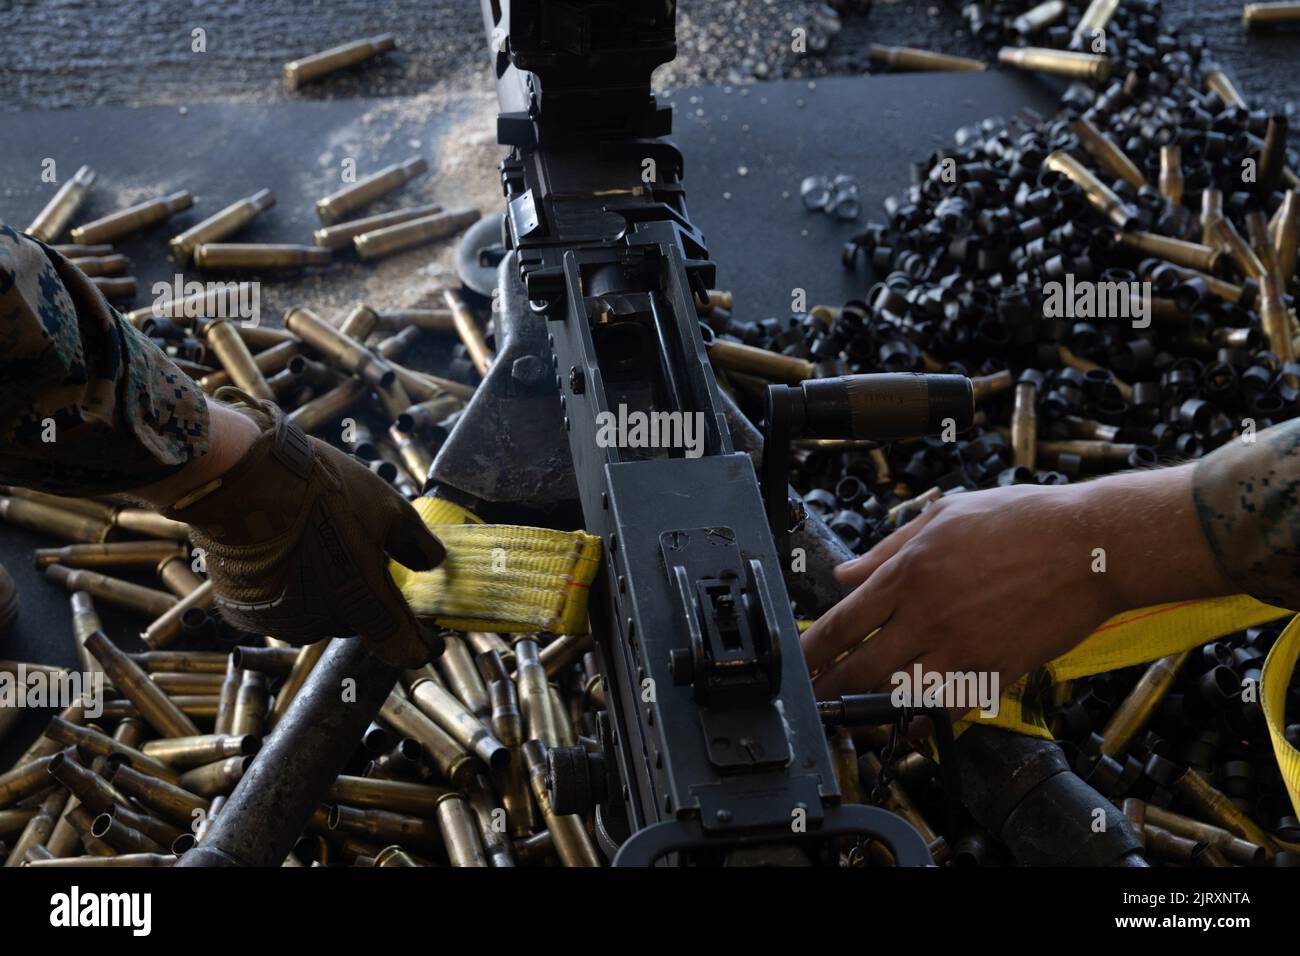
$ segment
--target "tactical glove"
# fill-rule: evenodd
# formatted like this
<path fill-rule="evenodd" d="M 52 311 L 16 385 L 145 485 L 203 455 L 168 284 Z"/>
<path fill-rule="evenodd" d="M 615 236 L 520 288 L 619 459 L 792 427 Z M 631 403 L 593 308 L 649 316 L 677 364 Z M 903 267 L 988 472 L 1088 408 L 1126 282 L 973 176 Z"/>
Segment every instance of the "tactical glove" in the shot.
<path fill-rule="evenodd" d="M 359 635 L 378 658 L 403 668 L 424 664 L 440 650 L 440 639 L 419 624 L 386 570 L 387 556 L 416 571 L 432 570 L 446 553 L 407 501 L 387 483 L 348 455 L 300 431 L 275 405 L 228 386 L 215 395 L 255 421 L 264 432 L 239 462 L 222 476 L 180 499 L 164 513 L 191 526 L 193 544 L 203 551 L 222 617 L 239 629 L 303 645 L 325 637 Z"/>

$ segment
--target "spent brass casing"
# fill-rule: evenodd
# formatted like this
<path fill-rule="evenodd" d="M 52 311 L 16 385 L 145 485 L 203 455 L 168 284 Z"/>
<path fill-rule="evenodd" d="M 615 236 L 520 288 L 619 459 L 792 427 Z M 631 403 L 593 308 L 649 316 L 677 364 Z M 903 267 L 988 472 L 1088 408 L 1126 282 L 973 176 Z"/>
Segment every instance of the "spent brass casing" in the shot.
<path fill-rule="evenodd" d="M 141 748 L 144 753 L 171 767 L 184 770 L 218 762 L 233 757 L 250 756 L 256 754 L 260 746 L 259 738 L 251 735 L 238 736 L 219 734 L 208 734 L 189 737 L 166 738 L 145 742 Z"/>
<path fill-rule="evenodd" d="M 293 358 L 299 354 L 299 343 L 286 341 L 272 346 L 257 353 L 254 357 L 254 365 L 264 376 L 268 376 L 285 368 Z M 200 387 L 210 395 L 218 388 L 233 383 L 228 373 L 223 369 L 204 376 L 197 380 Z"/>
<path fill-rule="evenodd" d="M 489 688 L 493 678 L 485 668 L 485 664 L 478 659 L 483 655 L 493 651 L 497 652 L 504 667 L 512 671 L 515 663 L 515 655 L 508 642 L 499 634 L 492 632 L 479 632 L 471 631 L 464 634 L 465 640 L 473 654 L 481 677 Z"/>
<path fill-rule="evenodd" d="M 47 844 L 53 858 L 65 858 L 73 855 L 84 848 L 89 855 L 104 857 L 117 855 L 118 851 L 115 847 L 96 836 L 93 831 L 95 818 L 85 807 L 80 805 L 75 796 L 70 798 L 62 818 L 56 827 Z"/>
<path fill-rule="evenodd" d="M 412 157 L 399 163 L 390 165 L 317 201 L 316 208 L 320 220 L 327 225 L 333 224 L 346 217 L 350 213 L 399 188 L 428 170 L 428 163 L 421 157 Z"/>
<path fill-rule="evenodd" d="M 49 766 L 55 755 L 47 755 L 18 766 L 0 775 L 0 809 L 10 807 L 49 787 Z"/>
<path fill-rule="evenodd" d="M 206 814 L 210 807 L 210 800 L 193 793 L 180 786 L 140 772 L 127 764 L 110 764 L 105 773 L 109 782 L 165 820 L 181 827 L 189 828 L 196 818 L 195 810 Z"/>
<path fill-rule="evenodd" d="M 1011 424 L 1011 439 L 1013 454 L 1013 464 L 1018 467 L 1024 467 L 1032 471 L 1036 465 L 1037 421 L 1036 408 L 1037 388 L 1031 383 L 1023 382 L 1016 385 Z"/>
<path fill-rule="evenodd" d="M 455 327 L 451 311 L 447 309 L 437 308 L 420 309 L 381 310 L 377 313 L 378 317 L 377 328 L 382 331 L 394 332 L 413 327 L 438 332 L 455 332 Z"/>
<path fill-rule="evenodd" d="M 138 329 L 146 319 L 154 317 L 166 317 L 183 324 L 193 324 L 197 319 L 206 317 L 217 318 L 240 315 L 239 305 L 250 300 L 253 288 L 249 282 L 224 282 L 220 283 L 207 283 L 202 290 L 178 299 L 174 298 L 125 313 L 125 318 Z"/>
<path fill-rule="evenodd" d="M 185 597 L 203 585 L 204 579 L 193 570 L 187 553 L 177 555 L 173 554 L 163 558 L 157 564 L 156 573 L 168 590 L 179 597 Z"/>
<path fill-rule="evenodd" d="M 117 277 L 97 276 L 90 279 L 95 286 L 107 299 L 115 301 L 133 299 L 138 291 L 137 283 L 135 277 Z"/>
<path fill-rule="evenodd" d="M 376 353 L 393 363 L 398 372 L 398 378 L 414 399 L 422 401 L 430 399 L 444 392 L 468 400 L 475 393 L 475 386 L 462 383 L 421 372 L 415 372 L 398 364 L 394 360 L 419 338 L 421 329 L 410 327 L 379 342 L 375 347 Z"/>
<path fill-rule="evenodd" d="M 516 681 L 528 739 L 540 740 L 548 749 L 559 746 L 559 735 L 555 717 L 551 710 L 548 679 L 545 670 L 541 665 L 536 641 L 526 638 L 517 641 L 514 646 L 517 664 Z"/>
<path fill-rule="evenodd" d="M 866 803 L 858 766 L 858 754 L 853 741 L 851 729 L 846 727 L 837 727 L 829 740 L 833 767 L 842 797 L 844 803 Z"/>
<path fill-rule="evenodd" d="M 555 684 L 548 684 L 548 692 L 550 700 L 550 711 L 555 720 L 558 741 L 560 747 L 572 747 L 577 745 L 577 737 L 572 724 L 567 707 Z"/>
<path fill-rule="evenodd" d="M 35 238 L 47 243 L 53 243 L 64 230 L 84 200 L 95 179 L 95 173 L 89 166 L 81 165 L 73 176 L 62 184 L 55 194 L 24 231 Z"/>
<path fill-rule="evenodd" d="M 156 685 L 170 696 L 199 695 L 218 696 L 225 675 L 205 672 L 151 672 L 151 679 Z"/>
<path fill-rule="evenodd" d="M 1146 724 L 1167 694 L 1177 676 L 1178 672 L 1190 655 L 1190 650 L 1153 661 L 1143 675 L 1112 715 L 1102 732 L 1100 753 L 1113 758 L 1125 752 L 1133 738 Z"/>
<path fill-rule="evenodd" d="M 286 677 L 291 674 L 301 654 L 301 649 L 292 647 L 262 647 L 238 646 L 233 650 L 231 655 L 233 666 L 240 669 L 249 669 L 259 671 L 270 676 Z M 221 661 L 220 672 L 224 673 L 226 669 L 226 656 L 220 655 Z"/>
<path fill-rule="evenodd" d="M 1233 863 L 1244 866 L 1258 865 L 1264 861 L 1266 852 L 1263 846 L 1241 838 L 1226 829 L 1170 811 L 1152 804 L 1144 804 L 1139 800 L 1130 797 L 1124 801 L 1126 816 L 1130 802 L 1142 804 L 1143 819 L 1172 832 L 1204 842 L 1219 849 Z"/>
<path fill-rule="evenodd" d="M 430 400 L 412 405 L 402 411 L 395 423 L 395 427 L 403 433 L 427 434 L 433 431 L 449 415 L 463 407 L 464 403 L 451 395 L 441 395 Z"/>
<path fill-rule="evenodd" d="M 84 244 L 105 243 L 148 227 L 192 206 L 194 201 L 192 195 L 185 189 L 168 196 L 138 204 L 72 229 L 71 236 L 74 242 Z"/>
<path fill-rule="evenodd" d="M 25 865 L 35 868 L 93 868 L 112 867 L 161 868 L 174 866 L 178 857 L 172 854 L 140 853 L 128 853 L 110 857 L 94 856 L 81 856 L 33 861 Z"/>
<path fill-rule="evenodd" d="M 944 864 L 951 856 L 951 850 L 945 839 L 933 829 L 898 780 L 892 778 L 886 785 L 886 806 L 909 822 L 919 832 L 929 848 L 933 859 L 938 864 Z M 868 783 L 874 785 L 880 780 L 882 767 L 879 758 L 873 753 L 867 750 L 862 756 L 860 764 Z"/>
<path fill-rule="evenodd" d="M 403 465 L 414 481 L 421 486 L 426 482 L 433 465 L 433 456 L 425 445 L 412 435 L 401 430 L 394 423 L 389 430 L 389 436 L 397 451 Z"/>
<path fill-rule="evenodd" d="M 1185 185 L 1182 166 L 1181 148 L 1175 144 L 1166 144 L 1160 148 L 1159 191 L 1171 204 L 1178 206 L 1182 204 Z"/>
<path fill-rule="evenodd" d="M 102 630 L 102 622 L 94 607 L 92 597 L 85 592 L 78 591 L 70 594 L 70 603 L 72 615 L 74 637 L 77 647 L 78 659 L 83 672 L 91 674 L 105 672 L 102 666 L 84 644 L 91 634 Z M 105 675 L 105 691 L 112 688 L 112 681 Z"/>
<path fill-rule="evenodd" d="M 288 675 L 278 690 L 275 702 L 268 718 L 268 728 L 273 728 L 282 717 L 331 643 L 331 639 L 322 639 L 296 650 L 296 657 Z"/>
<path fill-rule="evenodd" d="M 1087 168 L 1067 152 L 1056 150 L 1044 160 L 1047 167 L 1066 176 L 1082 190 L 1092 206 L 1108 218 L 1111 223 L 1121 230 L 1125 230 L 1137 215 L 1136 211 L 1124 202 Z"/>
<path fill-rule="evenodd" d="M 16 833 L 20 833 L 27 823 L 36 812 L 35 808 L 17 808 L 13 809 L 0 810 L 0 838 L 11 836 Z"/>
<path fill-rule="evenodd" d="M 444 633 L 444 652 L 436 659 L 436 668 L 444 679 L 447 688 L 478 718 L 485 719 L 491 715 L 491 705 L 487 689 L 465 639 L 458 634 Z"/>
<path fill-rule="evenodd" d="M 115 511 L 115 506 L 87 498 L 79 498 L 60 496 L 15 486 L 0 486 L 0 494 L 32 501 L 65 511 L 73 512 L 105 520 L 111 520 Z"/>
<path fill-rule="evenodd" d="M 128 798 L 101 776 L 81 764 L 75 757 L 76 750 L 69 749 L 43 759 L 43 765 L 47 771 L 47 777 L 53 777 L 75 797 L 80 805 L 97 814 L 108 810 L 117 804 L 128 803 Z"/>
<path fill-rule="evenodd" d="M 174 540 L 142 540 L 134 541 L 111 542 L 100 544 L 80 544 L 66 545 L 58 548 L 38 549 L 33 551 L 34 564 L 37 569 L 43 569 L 52 564 L 59 564 L 71 568 L 93 569 L 102 567 L 155 566 L 161 561 L 173 557 L 184 559 L 189 555 L 184 544 Z"/>
<path fill-rule="evenodd" d="M 393 845 L 384 848 L 375 856 L 373 865 L 377 867 L 418 867 L 424 865 L 419 863 L 409 854 L 399 846 Z"/>
<path fill-rule="evenodd" d="M 1147 855 L 1157 860 L 1185 865 L 1191 865 L 1207 845 L 1194 839 L 1178 835 L 1150 823 L 1143 826 L 1143 840 Z"/>
<path fill-rule="evenodd" d="M 272 207 L 277 201 L 269 189 L 262 189 L 250 196 L 235 202 L 171 239 L 169 245 L 171 256 L 178 265 L 187 265 L 194 251 L 199 245 L 215 243 L 239 230 L 250 222 L 261 212 Z"/>
<path fill-rule="evenodd" d="M 488 686 L 492 707 L 491 723 L 493 734 L 510 750 L 510 761 L 505 773 L 498 776 L 511 834 L 515 839 L 527 836 L 541 824 L 532 800 L 527 771 L 520 748 L 524 739 L 524 722 L 514 682 L 507 671 L 502 653 L 494 647 L 480 654 L 476 660 L 481 673 Z"/>
<path fill-rule="evenodd" d="M 1005 370 L 984 376 L 971 377 L 973 400 L 977 403 L 995 395 L 1000 394 L 1011 389 L 1014 383 L 1013 376 L 1009 370 Z"/>
<path fill-rule="evenodd" d="M 1081 143 L 1102 169 L 1116 179 L 1124 180 L 1138 189 L 1148 185 L 1145 177 L 1140 170 L 1115 142 L 1085 117 L 1081 117 L 1071 126 Z"/>
<path fill-rule="evenodd" d="M 1266 271 L 1263 264 L 1248 242 L 1244 239 L 1229 219 L 1224 216 L 1211 224 L 1210 231 L 1215 248 L 1230 257 L 1236 267 L 1243 277 L 1261 280 Z"/>
<path fill-rule="evenodd" d="M 447 793 L 439 801 L 437 808 L 437 821 L 450 864 L 454 867 L 488 867 L 489 863 L 480 838 L 478 826 L 474 814 L 464 799 L 458 793 Z"/>
<path fill-rule="evenodd" d="M 1283 364 L 1293 363 L 1295 359 L 1295 351 L 1293 343 L 1291 314 L 1285 303 L 1283 285 L 1275 273 L 1268 273 L 1261 278 L 1258 306 L 1261 328 L 1268 340 L 1269 346 Z"/>
<path fill-rule="evenodd" d="M 359 235 L 402 223 L 434 215 L 443 211 L 442 205 L 430 203 L 400 209 L 319 228 L 314 231 L 313 236 L 316 245 L 333 249 L 353 248 L 353 240 Z"/>
<path fill-rule="evenodd" d="M 1048 73 L 1099 84 L 1106 82 L 1110 78 L 1111 68 L 1109 60 L 1102 55 L 1034 47 L 1002 47 L 997 54 L 1001 63 L 1024 70 Z"/>
<path fill-rule="evenodd" d="M 465 347 L 476 370 L 482 375 L 486 375 L 495 358 L 495 354 L 488 345 L 483 332 L 469 307 L 459 292 L 453 289 L 446 289 L 443 294 L 445 303 L 450 311 L 455 329 Z"/>
<path fill-rule="evenodd" d="M 1073 40 L 1078 41 L 1089 39 L 1095 34 L 1104 30 L 1119 7 L 1119 0 L 1092 0 L 1080 18 L 1073 32 Z"/>
<path fill-rule="evenodd" d="M 429 762 L 439 770 L 446 779 L 456 786 L 467 785 L 477 772 L 475 759 L 450 735 L 411 702 L 394 692 L 386 701 L 381 709 L 381 716 L 384 721 L 402 734 L 419 742 Z"/>
<path fill-rule="evenodd" d="M 434 817 L 439 799 L 450 791 L 445 787 L 405 781 L 341 775 L 331 784 L 324 799 L 330 803 L 340 803 L 363 808 L 373 808 L 426 817 Z"/>
<path fill-rule="evenodd" d="M 144 720 L 160 734 L 166 737 L 198 736 L 199 731 L 194 722 L 179 709 L 149 675 L 124 652 L 115 646 L 100 630 L 86 638 L 85 647 L 103 666 L 106 673 L 120 692 L 134 704 Z"/>
<path fill-rule="evenodd" d="M 53 248 L 62 255 L 70 259 L 108 256 L 114 254 L 114 247 L 109 244 L 54 244 Z"/>
<path fill-rule="evenodd" d="M 85 753 L 100 757 L 119 755 L 143 774 L 163 781 L 174 782 L 179 780 L 179 773 L 164 764 L 133 747 L 106 735 L 92 727 L 78 726 L 54 717 L 44 734 L 64 746 L 73 746 Z"/>
<path fill-rule="evenodd" d="M 1297 275 L 1297 253 L 1300 248 L 1300 190 L 1290 189 L 1285 194 L 1281 205 L 1275 218 L 1277 224 L 1271 229 L 1274 255 L 1279 275 L 1285 284 L 1290 284 Z"/>
<path fill-rule="evenodd" d="M 90 819 L 90 835 L 123 853 L 162 853 L 166 851 L 165 847 L 143 832 L 127 824 L 114 813 L 104 812 Z"/>
<path fill-rule="evenodd" d="M 889 508 L 886 514 L 886 521 L 889 526 L 895 526 L 905 514 L 919 510 L 942 497 L 943 493 L 941 487 L 933 486 L 925 491 L 912 497 L 899 502 Z"/>
<path fill-rule="evenodd" d="M 372 352 L 359 342 L 345 335 L 307 308 L 298 307 L 289 310 L 285 315 L 285 326 L 304 340 L 327 360 L 342 369 L 358 376 L 372 386 L 380 387 L 392 384 L 397 374 L 389 363 Z"/>
<path fill-rule="evenodd" d="M 357 402 L 363 397 L 367 390 L 366 384 L 359 379 L 349 378 L 332 389 L 302 405 L 287 417 L 309 435 L 328 423 L 335 422 Z"/>
<path fill-rule="evenodd" d="M 5 863 L 5 867 L 13 867 L 38 863 L 63 862 L 55 859 L 43 859 L 35 854 L 29 858 L 29 851 L 36 847 L 43 847 L 53 832 L 69 798 L 69 794 L 62 790 L 56 790 L 46 797 L 13 846 Z"/>
<path fill-rule="evenodd" d="M 229 735 L 239 688 L 242 680 L 243 670 L 239 667 L 236 657 L 232 654 L 228 660 L 221 687 L 218 696 L 218 703 L 213 732 L 218 735 Z"/>
<path fill-rule="evenodd" d="M 233 384 L 259 399 L 275 401 L 275 394 L 258 366 L 254 357 L 233 323 L 223 319 L 209 323 L 205 329 L 205 339 Z"/>
<path fill-rule="evenodd" d="M 396 37 L 389 32 L 330 48 L 320 52 L 288 62 L 282 68 L 285 83 L 290 90 L 295 90 L 305 84 L 395 49 Z"/>
<path fill-rule="evenodd" d="M 62 745 L 57 741 L 45 734 L 36 738 L 14 763 L 13 768 L 21 767 L 32 761 L 52 755 L 60 750 Z M 80 725 L 85 722 L 86 700 L 84 695 L 64 708 L 59 714 L 59 718 L 71 724 Z M 6 664 L 0 664 L 0 670 L 6 669 Z"/>
<path fill-rule="evenodd" d="M 154 538 L 166 538 L 178 540 L 188 539 L 190 530 L 187 524 L 166 517 L 155 511 L 146 508 L 125 507 L 115 510 L 112 521 L 115 528 Z"/>
<path fill-rule="evenodd" d="M 344 834 L 352 834 L 380 841 L 381 845 L 392 843 L 428 850 L 436 850 L 443 846 L 441 831 L 437 823 L 414 816 L 376 809 L 361 809 L 339 804 L 330 809 L 328 819 L 329 830 Z"/>
<path fill-rule="evenodd" d="M 1175 782 L 1175 789 L 1185 800 L 1224 829 L 1242 839 L 1263 847 L 1266 860 L 1271 861 L 1278 848 L 1276 840 L 1235 805 L 1230 798 L 1210 785 L 1200 773 L 1189 767 Z"/>
<path fill-rule="evenodd" d="M 69 591 L 83 590 L 97 598 L 144 615 L 154 616 L 164 613 L 177 604 L 177 598 L 172 594 L 138 585 L 86 569 L 71 569 L 55 563 L 44 568 L 46 579 L 63 586 Z"/>
<path fill-rule="evenodd" d="M 1262 210 L 1256 209 L 1247 212 L 1244 218 L 1246 229 L 1246 237 L 1266 273 L 1277 273 L 1277 266 L 1274 256 L 1273 244 L 1269 236 L 1269 228 L 1267 218 Z"/>
<path fill-rule="evenodd" d="M 1203 79 L 1207 90 L 1216 94 L 1225 105 L 1240 107 L 1244 109 L 1248 108 L 1246 101 L 1228 76 L 1220 69 L 1212 69 L 1203 72 Z"/>
<path fill-rule="evenodd" d="M 358 255 L 363 259 L 379 258 L 442 239 L 460 232 L 478 220 L 482 214 L 475 207 L 445 211 L 374 230 L 354 237 L 353 244 Z"/>
<path fill-rule="evenodd" d="M 1277 23 L 1300 22 L 1300 2 L 1267 2 L 1246 4 L 1243 8 L 1243 24 L 1248 27 L 1256 27 L 1272 25 Z"/>
<path fill-rule="evenodd" d="M 1117 233 L 1116 238 L 1120 246 L 1144 255 L 1157 257 L 1172 263 L 1205 272 L 1216 272 L 1222 261 L 1222 252 L 1217 248 L 1148 232 L 1134 231 Z"/>
<path fill-rule="evenodd" d="M 1046 0 L 1018 16 L 1012 22 L 1012 29 L 1023 36 L 1029 36 L 1047 26 L 1051 25 L 1064 17 L 1067 11 L 1067 7 L 1064 0 Z"/>
<path fill-rule="evenodd" d="M 194 248 L 193 257 L 195 266 L 200 269 L 222 270 L 255 269 L 290 269 L 328 266 L 332 260 L 331 250 L 320 247 L 294 244 L 244 243 L 205 243 Z"/>
<path fill-rule="evenodd" d="M 104 520 L 54 507 L 34 501 L 16 497 L 0 496 L 0 520 L 36 532 L 76 543 L 103 543 L 114 527 Z"/>
<path fill-rule="evenodd" d="M 708 357 L 715 366 L 726 370 L 751 374 L 767 380 L 795 384 L 815 377 L 813 363 L 807 360 L 736 342 L 716 338 L 708 348 Z"/>
<path fill-rule="evenodd" d="M 183 615 L 189 610 L 195 608 L 208 608 L 214 603 L 215 593 L 212 582 L 206 579 L 201 585 L 192 592 L 174 603 L 169 609 L 155 618 L 140 634 L 141 640 L 151 649 L 158 650 L 170 645 L 180 634 Z"/>
<path fill-rule="evenodd" d="M 513 847 L 516 858 L 521 865 L 532 865 L 542 863 L 554 854 L 554 843 L 549 830 L 542 830 L 534 834 L 515 839 Z"/>
<path fill-rule="evenodd" d="M 229 757 L 218 761 L 202 765 L 186 771 L 181 777 L 180 784 L 184 789 L 201 797 L 211 798 L 228 794 L 234 789 L 253 760 L 251 756 L 243 755 Z"/>
<path fill-rule="evenodd" d="M 452 694 L 437 683 L 427 678 L 419 678 L 408 687 L 409 698 L 421 711 L 450 735 L 466 750 L 474 753 L 491 769 L 499 772 L 508 768 L 509 756 L 507 748 L 492 735 L 491 731 Z"/>
<path fill-rule="evenodd" d="M 1223 192 L 1216 187 L 1208 187 L 1201 193 L 1201 203 L 1198 221 L 1201 229 L 1200 244 L 1213 249 L 1214 245 L 1213 230 L 1213 222 L 1223 218 Z"/>
<path fill-rule="evenodd" d="M 539 660 L 549 679 L 553 680 L 580 660 L 585 653 L 592 648 L 593 643 L 592 634 L 568 634 L 559 636 L 540 650 Z"/>
<path fill-rule="evenodd" d="M 184 713 L 192 719 L 210 721 L 216 717 L 220 698 L 215 695 L 176 695 L 169 698 Z M 139 717 L 139 711 L 127 700 L 119 699 L 107 701 L 103 708 L 103 716 L 107 719 L 120 719 L 128 717 Z"/>
<path fill-rule="evenodd" d="M 988 65 L 981 61 L 970 58 L 945 54 L 923 49 L 872 44 L 868 46 L 867 55 L 870 62 L 880 64 L 899 71 L 985 71 Z"/>
<path fill-rule="evenodd" d="M 264 734 L 270 703 L 266 675 L 256 670 L 244 670 L 236 695 L 234 709 L 228 733 L 237 736 Z"/>
<path fill-rule="evenodd" d="M 117 254 L 100 257 L 84 257 L 69 260 L 85 275 L 92 278 L 97 277 L 121 275 L 125 274 L 129 266 L 129 260 L 123 255 Z"/>
<path fill-rule="evenodd" d="M 595 845 L 585 827 L 582 817 L 575 815 L 558 815 L 554 813 L 547 786 L 546 746 L 541 739 L 531 739 L 524 744 L 522 748 L 527 767 L 532 792 L 554 842 L 555 847 L 563 865 L 567 867 L 592 867 L 602 865 Z"/>

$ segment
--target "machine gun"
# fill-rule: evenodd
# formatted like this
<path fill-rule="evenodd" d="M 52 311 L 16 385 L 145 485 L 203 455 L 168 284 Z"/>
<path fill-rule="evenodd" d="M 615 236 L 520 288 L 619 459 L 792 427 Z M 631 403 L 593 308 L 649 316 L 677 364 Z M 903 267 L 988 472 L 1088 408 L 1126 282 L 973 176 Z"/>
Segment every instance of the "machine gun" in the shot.
<path fill-rule="evenodd" d="M 590 604 L 598 657 L 609 703 L 597 755 L 579 747 L 551 751 L 550 776 L 556 810 L 597 813 L 598 834 L 617 865 L 647 865 L 667 859 L 713 862 L 831 860 L 834 836 L 872 837 L 887 843 L 902 864 L 926 864 L 929 856 L 918 834 L 898 818 L 873 807 L 842 804 L 754 466 L 749 456 L 736 448 L 700 330 L 696 304 L 715 280 L 703 236 L 686 212 L 682 155 L 668 139 L 672 114 L 651 93 L 651 72 L 676 54 L 672 0 L 557 2 L 483 0 L 482 7 L 499 93 L 498 139 L 512 149 L 500 168 L 505 197 L 503 282 L 518 282 L 523 294 L 503 294 L 506 312 L 520 299 L 544 333 L 585 528 L 605 543 L 605 568 Z M 695 421 L 702 435 L 698 448 L 634 448 L 602 440 L 601 422 L 637 415 L 660 421 Z M 446 447 L 434 467 L 434 481 L 458 484 L 449 471 L 457 451 Z"/>

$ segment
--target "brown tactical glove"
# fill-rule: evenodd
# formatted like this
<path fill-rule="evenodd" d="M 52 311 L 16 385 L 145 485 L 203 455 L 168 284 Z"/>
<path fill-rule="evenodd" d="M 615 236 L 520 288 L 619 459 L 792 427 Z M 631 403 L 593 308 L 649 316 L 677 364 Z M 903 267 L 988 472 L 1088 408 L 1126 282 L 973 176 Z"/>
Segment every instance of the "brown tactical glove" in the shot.
<path fill-rule="evenodd" d="M 206 564 L 222 616 L 237 628 L 303 645 L 325 637 L 360 635 L 375 656 L 400 667 L 415 667 L 435 656 L 441 641 L 418 623 L 386 569 L 386 554 L 412 570 L 427 571 L 439 565 L 446 552 L 406 500 L 386 482 L 346 454 L 300 431 L 275 405 L 228 386 L 215 395 L 254 420 L 264 431 L 243 458 L 220 478 L 183 497 L 164 513 L 191 526 L 193 543 L 206 552 Z"/>

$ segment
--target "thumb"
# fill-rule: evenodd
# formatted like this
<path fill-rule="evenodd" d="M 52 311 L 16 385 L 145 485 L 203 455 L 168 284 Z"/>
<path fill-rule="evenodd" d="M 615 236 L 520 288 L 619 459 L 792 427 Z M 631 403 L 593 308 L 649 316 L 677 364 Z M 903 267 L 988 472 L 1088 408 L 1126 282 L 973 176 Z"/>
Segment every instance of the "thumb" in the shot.
<path fill-rule="evenodd" d="M 423 522 L 413 507 L 393 491 L 393 510 L 384 540 L 384 550 L 392 558 L 409 569 L 419 572 L 430 571 L 439 565 L 446 556 L 446 549 Z"/>

